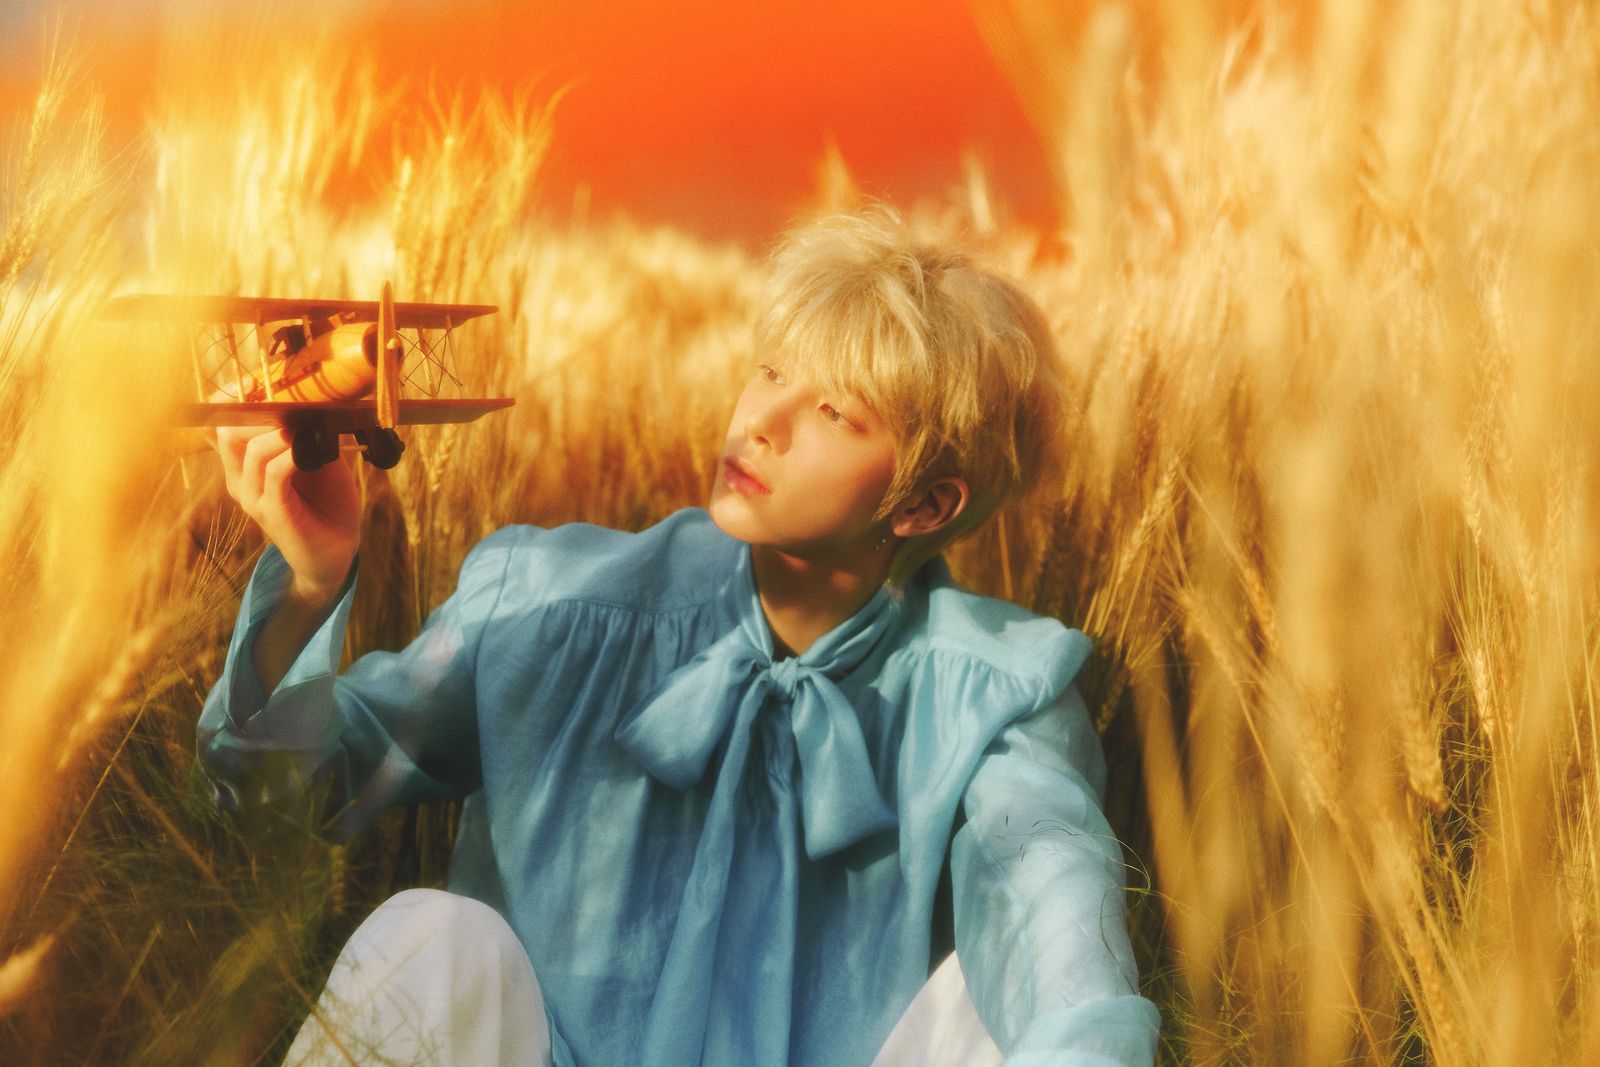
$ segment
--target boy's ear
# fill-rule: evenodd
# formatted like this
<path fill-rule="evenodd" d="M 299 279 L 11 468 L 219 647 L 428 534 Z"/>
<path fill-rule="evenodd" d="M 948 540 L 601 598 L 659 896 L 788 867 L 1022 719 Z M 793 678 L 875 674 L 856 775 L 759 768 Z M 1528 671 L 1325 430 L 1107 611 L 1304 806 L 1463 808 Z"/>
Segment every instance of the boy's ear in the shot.
<path fill-rule="evenodd" d="M 896 510 L 891 521 L 891 530 L 896 537 L 906 538 L 927 535 L 945 527 L 961 514 L 968 502 L 969 490 L 964 479 L 954 476 L 946 476 L 937 479 L 913 495 L 909 501 Z"/>

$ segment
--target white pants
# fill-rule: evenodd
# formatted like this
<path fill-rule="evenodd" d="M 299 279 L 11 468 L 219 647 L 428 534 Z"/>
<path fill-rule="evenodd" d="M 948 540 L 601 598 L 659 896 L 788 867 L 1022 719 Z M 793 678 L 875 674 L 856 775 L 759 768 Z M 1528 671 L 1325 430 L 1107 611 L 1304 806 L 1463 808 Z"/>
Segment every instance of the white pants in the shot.
<path fill-rule="evenodd" d="M 377 908 L 355 932 L 336 961 L 323 992 L 289 1049 L 285 1067 L 388 1064 L 463 1067 L 551 1064 L 551 1044 L 542 998 L 527 956 L 511 928 L 495 910 L 479 901 L 437 890 L 415 889 L 399 893 Z M 937 969 L 902 1016 L 872 1067 L 998 1067 L 1002 1057 L 976 1015 L 954 955 Z"/>

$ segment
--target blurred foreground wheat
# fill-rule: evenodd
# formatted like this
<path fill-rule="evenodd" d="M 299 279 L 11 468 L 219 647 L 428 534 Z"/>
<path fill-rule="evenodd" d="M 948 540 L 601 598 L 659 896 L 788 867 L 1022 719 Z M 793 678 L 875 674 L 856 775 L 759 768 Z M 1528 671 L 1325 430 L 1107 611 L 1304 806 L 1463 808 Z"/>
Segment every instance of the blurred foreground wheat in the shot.
<path fill-rule="evenodd" d="M 964 578 L 1082 626 L 1100 645 L 1087 688 L 1107 738 L 1113 821 L 1130 848 L 1134 935 L 1173 1063 L 1600 1062 L 1600 782 L 1595 700 L 1599 426 L 1590 366 L 1600 330 L 1600 35 L 1589 5 L 1490 0 L 1259 6 L 1237 27 L 1183 2 L 1101 7 L 1069 26 L 1052 5 L 1021 1 L 976 9 L 1053 152 L 1065 224 L 1043 235 L 1009 223 L 976 172 L 965 195 L 912 212 L 928 236 L 969 245 L 1038 295 L 1057 327 L 1078 402 L 1061 493 L 952 553 Z M 405 298 L 498 302 L 503 313 L 461 335 L 473 385 L 518 396 L 514 412 L 464 429 L 418 430 L 393 476 L 365 473 L 370 512 L 352 652 L 407 640 L 474 540 L 503 522 L 584 519 L 635 528 L 701 498 L 749 338 L 750 256 L 630 224 L 566 228 L 541 215 L 533 182 L 551 130 L 544 104 L 446 97 L 421 111 L 401 104 L 368 65 L 286 48 L 273 79 L 168 84 L 144 155 L 106 159 L 93 110 L 58 69 L 7 145 L 0 211 L 0 544 L 5 562 L 0 626 L 0 1061 L 255 1063 L 292 1029 L 342 937 L 372 902 L 403 882 L 437 880 L 450 840 L 449 811 L 397 812 L 370 841 L 344 849 L 220 821 L 192 767 L 192 721 L 212 680 L 256 543 L 204 464 L 181 471 L 157 446 L 163 400 L 178 393 L 182 345 L 95 326 L 100 299 L 120 288 L 368 297 L 390 275 Z M 836 158 L 825 197 L 846 205 L 855 194 Z"/>

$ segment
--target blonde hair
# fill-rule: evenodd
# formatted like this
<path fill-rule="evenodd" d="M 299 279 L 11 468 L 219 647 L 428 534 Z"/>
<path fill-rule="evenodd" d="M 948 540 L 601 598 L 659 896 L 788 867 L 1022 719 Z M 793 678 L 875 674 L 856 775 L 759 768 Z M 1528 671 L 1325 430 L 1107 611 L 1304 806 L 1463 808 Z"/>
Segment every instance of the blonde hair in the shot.
<path fill-rule="evenodd" d="M 957 254 L 916 243 L 895 211 L 880 205 L 858 214 L 823 217 L 786 234 L 771 256 L 768 289 L 756 335 L 758 350 L 806 369 L 824 390 L 852 393 L 889 424 L 896 438 L 896 470 L 877 517 L 886 518 L 938 477 L 955 476 L 965 480 L 970 495 L 962 513 L 938 532 L 906 540 L 895 557 L 887 580 L 898 587 L 948 544 L 973 532 L 1001 506 L 1022 497 L 1057 470 L 1065 400 L 1055 346 L 1040 308 L 1014 285 Z"/>

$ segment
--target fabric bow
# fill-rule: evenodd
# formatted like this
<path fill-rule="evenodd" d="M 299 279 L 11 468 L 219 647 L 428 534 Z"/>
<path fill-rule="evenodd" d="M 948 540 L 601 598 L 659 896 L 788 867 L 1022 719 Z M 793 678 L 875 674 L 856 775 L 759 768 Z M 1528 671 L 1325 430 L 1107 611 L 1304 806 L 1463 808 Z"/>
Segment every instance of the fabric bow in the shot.
<path fill-rule="evenodd" d="M 896 824 L 896 815 L 879 791 L 855 709 L 830 677 L 847 671 L 861 661 L 883 633 L 892 605 L 883 590 L 868 605 L 798 658 L 773 662 L 765 629 L 753 620 L 760 615 L 759 601 L 742 613 L 739 625 L 678 670 L 619 727 L 616 740 L 657 779 L 682 791 L 701 781 L 721 739 L 751 728 L 758 714 L 779 696 L 790 703 L 790 725 L 802 774 L 801 808 L 806 854 L 817 860 Z M 748 744 L 729 745 L 728 759 L 747 757 Z M 736 781 L 743 768 L 734 768 Z"/>

